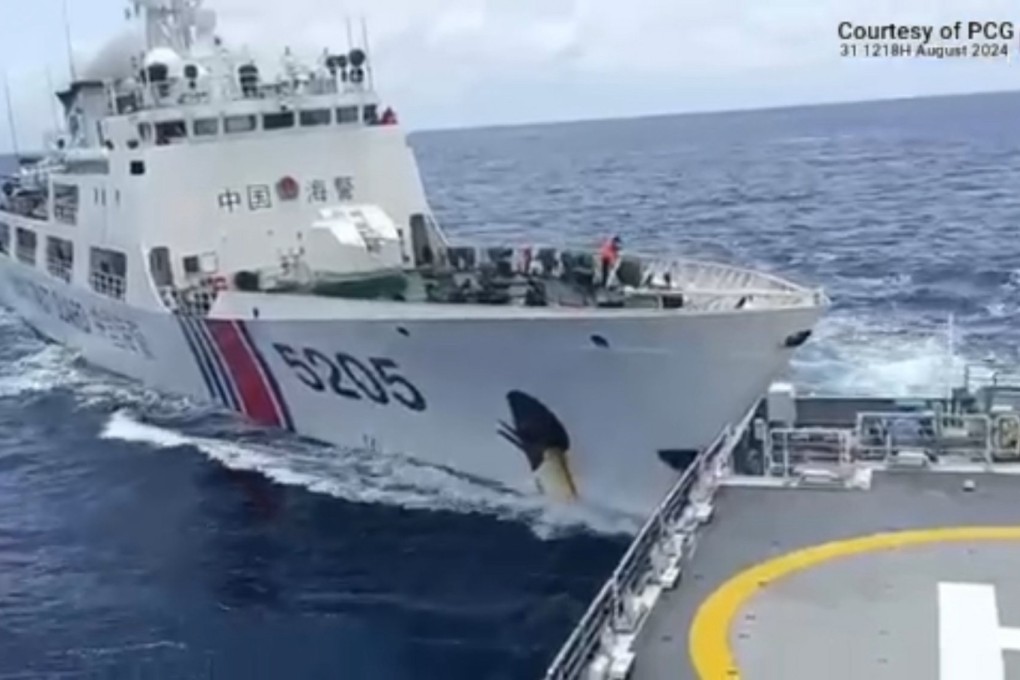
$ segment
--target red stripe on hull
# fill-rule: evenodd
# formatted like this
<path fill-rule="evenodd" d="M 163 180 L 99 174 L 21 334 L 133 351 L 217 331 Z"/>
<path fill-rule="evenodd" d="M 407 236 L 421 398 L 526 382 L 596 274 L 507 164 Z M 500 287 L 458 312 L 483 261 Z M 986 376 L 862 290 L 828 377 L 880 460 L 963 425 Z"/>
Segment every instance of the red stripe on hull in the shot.
<path fill-rule="evenodd" d="M 245 414 L 254 421 L 264 425 L 282 427 L 283 423 L 269 387 L 250 350 L 245 344 L 233 321 L 208 319 L 206 322 L 226 363 L 240 396 Z"/>

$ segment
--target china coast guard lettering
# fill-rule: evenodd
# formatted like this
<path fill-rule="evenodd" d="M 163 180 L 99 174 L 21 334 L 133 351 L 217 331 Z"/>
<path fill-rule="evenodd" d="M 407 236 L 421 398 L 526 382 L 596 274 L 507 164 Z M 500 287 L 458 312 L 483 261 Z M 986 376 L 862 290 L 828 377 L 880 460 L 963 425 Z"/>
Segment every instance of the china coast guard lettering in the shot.
<path fill-rule="evenodd" d="M 16 276 L 10 276 L 11 289 L 17 296 L 46 315 L 58 320 L 83 334 L 102 337 L 119 349 L 136 354 L 150 360 L 154 360 L 154 355 L 144 334 L 135 322 L 95 305 L 86 305 L 47 286 Z"/>

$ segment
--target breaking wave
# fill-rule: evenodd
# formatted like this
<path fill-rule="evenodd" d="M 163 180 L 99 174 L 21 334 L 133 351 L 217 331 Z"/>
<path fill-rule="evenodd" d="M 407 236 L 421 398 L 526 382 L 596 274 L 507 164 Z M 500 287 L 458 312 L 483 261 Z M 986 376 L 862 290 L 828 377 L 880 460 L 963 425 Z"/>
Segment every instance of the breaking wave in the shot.
<path fill-rule="evenodd" d="M 231 469 L 259 472 L 277 483 L 299 487 L 352 502 L 388 504 L 416 510 L 441 510 L 468 513 L 484 513 L 502 519 L 526 522 L 539 538 L 554 538 L 574 529 L 587 529 L 606 534 L 633 533 L 640 524 L 636 518 L 587 508 L 549 505 L 541 497 L 521 494 L 402 456 L 377 454 L 365 449 L 334 447 L 280 436 L 278 441 L 240 443 L 222 438 L 193 435 L 174 429 L 148 423 L 128 408 L 112 414 L 100 435 L 103 439 L 133 442 L 159 449 L 194 448 Z"/>
<path fill-rule="evenodd" d="M 828 318 L 819 324 L 812 342 L 793 363 L 792 376 L 800 389 L 808 393 L 838 396 L 944 396 L 950 388 L 962 384 L 965 366 L 973 360 L 950 342 L 948 332 L 936 333 L 906 329 L 874 320 L 867 324 L 850 315 L 839 315 Z"/>

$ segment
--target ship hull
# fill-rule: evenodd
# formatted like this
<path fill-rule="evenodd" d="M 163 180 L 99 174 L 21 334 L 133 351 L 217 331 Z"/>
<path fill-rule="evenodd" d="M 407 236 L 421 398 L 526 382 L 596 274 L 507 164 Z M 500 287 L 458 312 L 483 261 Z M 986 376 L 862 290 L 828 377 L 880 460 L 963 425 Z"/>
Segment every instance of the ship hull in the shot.
<path fill-rule="evenodd" d="M 214 401 L 257 422 L 341 446 L 368 447 L 382 455 L 401 453 L 520 491 L 636 514 L 649 512 L 675 480 L 688 454 L 708 444 L 726 423 L 735 422 L 787 366 L 796 343 L 789 341 L 813 327 L 822 308 L 796 308 L 712 314 L 550 315 L 530 320 L 436 316 L 350 318 L 349 310 L 339 318 L 274 318 L 268 308 L 216 318 L 188 317 L 134 307 L 64 283 L 0 255 L 0 299 L 46 337 L 81 352 L 88 362 L 164 391 Z M 265 296 L 269 305 L 287 303 L 280 296 Z"/>

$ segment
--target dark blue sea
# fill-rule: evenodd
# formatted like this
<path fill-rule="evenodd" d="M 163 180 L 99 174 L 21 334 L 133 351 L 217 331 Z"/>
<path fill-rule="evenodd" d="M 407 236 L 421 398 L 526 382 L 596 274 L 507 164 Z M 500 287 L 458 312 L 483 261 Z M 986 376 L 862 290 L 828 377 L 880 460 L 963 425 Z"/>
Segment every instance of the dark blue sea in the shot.
<path fill-rule="evenodd" d="M 410 462 L 314 446 L 259 432 L 199 405 L 152 393 L 85 366 L 71 352 L 45 344 L 8 313 L 0 311 L 0 678 L 342 678 L 346 680 L 461 679 L 528 679 L 538 677 L 626 546 L 633 525 L 577 512 L 557 512 Z M 620 232 L 630 248 L 669 250 L 769 268 L 828 288 L 835 306 L 797 358 L 791 374 L 801 390 L 842 394 L 940 392 L 970 359 L 1017 361 L 1020 328 L 1020 94 L 414 134 L 412 138 L 436 212 L 452 236 L 504 235 L 527 241 L 589 240 Z M 957 342 L 948 343 L 943 329 L 953 315 Z"/>

